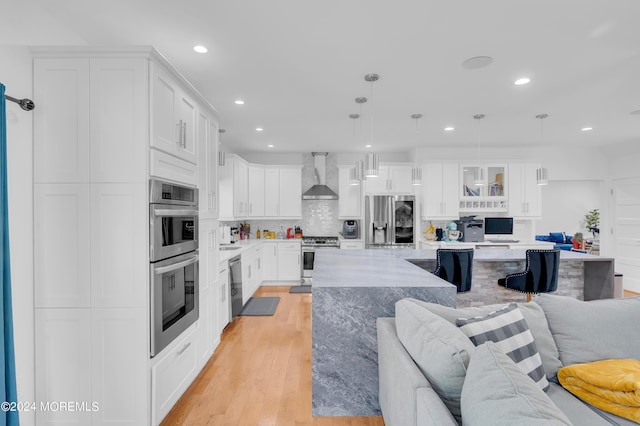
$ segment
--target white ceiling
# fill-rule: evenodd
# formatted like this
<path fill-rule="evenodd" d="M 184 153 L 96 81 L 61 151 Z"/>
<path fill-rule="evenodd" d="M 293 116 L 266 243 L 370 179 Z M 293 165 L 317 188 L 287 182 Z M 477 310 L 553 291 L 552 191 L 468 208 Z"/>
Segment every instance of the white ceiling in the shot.
<path fill-rule="evenodd" d="M 475 146 L 479 137 L 483 146 L 533 146 L 606 147 L 637 142 L 640 137 L 640 116 L 629 113 L 640 109 L 640 0 L 485 1 L 383 0 L 171 0 L 59 0 L 0 0 L 3 23 L 0 29 L 1 44 L 34 45 L 82 44 L 97 45 L 153 45 L 200 90 L 222 115 L 223 143 L 238 151 L 308 152 L 315 149 L 336 152 L 365 151 L 363 145 L 371 139 L 371 122 L 375 151 L 406 151 L 415 147 L 452 147 Z M 363 80 L 367 73 L 378 73 L 381 79 L 373 85 L 373 102 L 363 105 L 363 117 L 354 123 L 347 115 L 361 112 L 354 99 L 359 96 L 370 97 L 371 85 Z M 495 61 L 485 69 L 463 70 L 461 62 L 478 55 L 490 55 Z M 531 84 L 516 87 L 513 82 L 521 76 L 531 77 Z M 196 54 L 191 48 L 198 43 L 207 46 L 209 54 Z M 543 138 L 536 114 L 547 113 Z M 409 115 L 422 112 L 424 117 L 417 124 Z M 487 114 L 480 124 L 472 118 L 475 113 Z M 238 97 L 247 102 L 241 107 L 233 103 Z M 447 124 L 456 127 L 454 132 L 442 131 Z M 585 126 L 594 127 L 590 133 L 579 130 Z"/>

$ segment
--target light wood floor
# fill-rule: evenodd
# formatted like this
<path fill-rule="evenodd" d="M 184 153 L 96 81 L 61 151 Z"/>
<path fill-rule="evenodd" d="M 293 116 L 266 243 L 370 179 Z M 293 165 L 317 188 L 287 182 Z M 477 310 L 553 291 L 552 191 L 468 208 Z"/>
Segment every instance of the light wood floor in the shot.
<path fill-rule="evenodd" d="M 633 297 L 640 296 L 640 293 L 632 292 L 634 291 L 624 290 L 624 297 Z"/>
<path fill-rule="evenodd" d="M 161 426 L 178 425 L 200 426 L 205 425 L 237 425 L 246 426 L 263 425 L 372 426 L 385 425 L 381 417 L 311 417 L 311 294 L 289 294 L 289 287 L 261 287 L 254 296 L 279 296 L 281 300 L 274 316 L 250 317 L 240 317 L 225 329 L 221 342 L 213 356 L 190 387 L 162 422 Z"/>

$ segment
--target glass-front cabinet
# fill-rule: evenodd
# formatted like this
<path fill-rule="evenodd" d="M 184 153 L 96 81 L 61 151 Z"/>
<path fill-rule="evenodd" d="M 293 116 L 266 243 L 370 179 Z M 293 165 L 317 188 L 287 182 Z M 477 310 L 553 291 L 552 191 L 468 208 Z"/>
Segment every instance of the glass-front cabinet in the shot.
<path fill-rule="evenodd" d="M 508 211 L 507 188 L 507 173 L 508 167 L 504 164 L 463 164 L 460 168 L 461 177 L 460 182 L 460 211 Z"/>

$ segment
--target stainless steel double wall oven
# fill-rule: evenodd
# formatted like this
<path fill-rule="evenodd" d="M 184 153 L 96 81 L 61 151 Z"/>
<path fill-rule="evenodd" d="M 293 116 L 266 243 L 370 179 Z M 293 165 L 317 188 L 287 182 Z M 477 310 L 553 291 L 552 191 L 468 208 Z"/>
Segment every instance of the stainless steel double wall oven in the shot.
<path fill-rule="evenodd" d="M 150 280 L 151 332 L 150 353 L 151 357 L 156 355 L 198 319 L 199 314 L 198 251 L 198 193 L 197 189 L 158 180 L 150 180 Z"/>

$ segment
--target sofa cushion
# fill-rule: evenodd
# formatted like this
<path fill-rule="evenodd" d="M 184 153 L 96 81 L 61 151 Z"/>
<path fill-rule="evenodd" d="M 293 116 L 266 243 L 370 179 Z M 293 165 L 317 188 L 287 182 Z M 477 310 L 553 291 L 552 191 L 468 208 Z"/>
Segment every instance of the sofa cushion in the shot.
<path fill-rule="evenodd" d="M 416 303 L 414 299 L 404 299 L 397 302 L 395 306 L 396 316 L 396 329 L 399 340 L 455 418 L 460 423 L 460 396 L 470 356 L 475 348 L 469 339 L 454 325 Z"/>
<path fill-rule="evenodd" d="M 562 244 L 570 242 L 570 236 L 568 239 L 564 232 L 557 232 L 553 233 L 549 233 L 550 241 L 556 243 L 558 243 Z"/>
<path fill-rule="evenodd" d="M 632 358 L 637 359 L 640 355 L 640 323 L 640 297 L 620 299 L 611 299 L 588 301 L 580 301 L 569 297 L 547 294 L 539 294 L 534 300 L 544 311 L 552 334 L 557 345 L 561 361 L 564 366 L 613 358 Z"/>
<path fill-rule="evenodd" d="M 511 358 L 522 371 L 526 374 L 544 391 L 549 386 L 534 339 L 521 312 L 515 302 L 486 315 L 470 318 L 460 318 L 455 322 L 477 347 L 488 341 L 496 343 L 501 350 Z"/>
<path fill-rule="evenodd" d="M 488 342 L 476 348 L 470 361 L 461 396 L 461 412 L 464 426 L 483 425 L 513 425 L 517 424 L 536 425 L 571 425 L 570 421 L 562 412 L 536 384 L 531 381 L 495 343 Z"/>
<path fill-rule="evenodd" d="M 542 364 L 548 379 L 552 379 L 557 373 L 562 366 L 556 344 L 547 323 L 547 320 L 543 311 L 540 306 L 533 302 L 528 303 L 518 303 L 518 306 L 524 317 L 536 343 L 537 348 L 541 356 Z M 456 309 L 437 304 L 411 299 L 415 303 L 434 313 L 455 325 L 457 318 L 468 317 L 482 316 L 499 309 L 505 306 L 505 304 L 498 304 Z"/>

